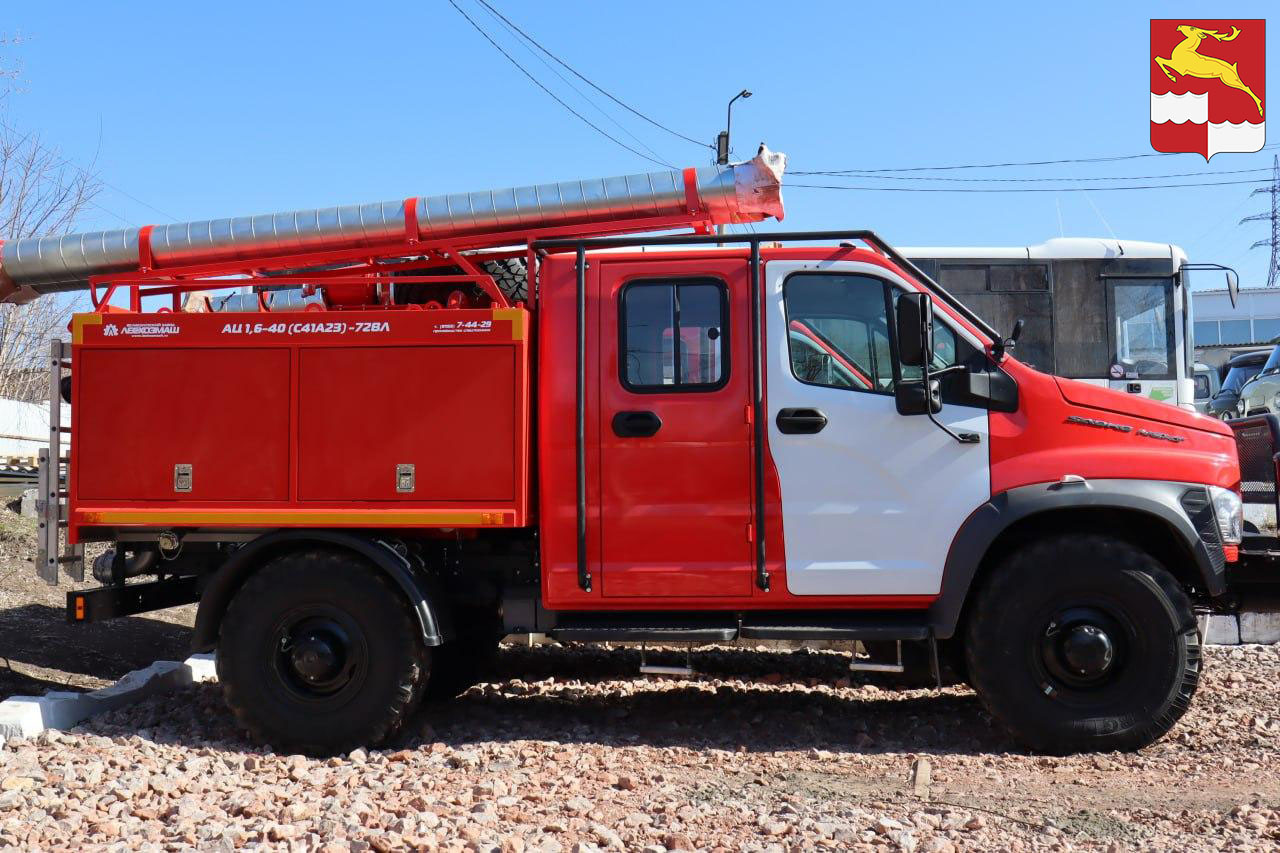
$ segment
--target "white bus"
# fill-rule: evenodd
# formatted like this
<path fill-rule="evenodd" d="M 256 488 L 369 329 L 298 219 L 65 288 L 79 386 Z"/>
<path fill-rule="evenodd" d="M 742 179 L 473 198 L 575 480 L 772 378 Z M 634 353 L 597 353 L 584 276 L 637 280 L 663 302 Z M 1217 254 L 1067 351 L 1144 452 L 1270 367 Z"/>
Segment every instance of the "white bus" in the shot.
<path fill-rule="evenodd" d="M 1014 354 L 1021 361 L 1051 374 L 1077 379 L 1188 408 L 1194 408 L 1194 347 L 1188 275 L 1189 269 L 1227 269 L 1214 264 L 1188 264 L 1184 250 L 1170 244 L 1095 238 L 1054 238 L 1038 245 L 1017 247 L 906 247 L 899 251 L 996 328 L 1007 334 L 1019 318 L 1025 323 Z M 1228 288 L 1235 289 L 1235 275 L 1227 270 Z"/>

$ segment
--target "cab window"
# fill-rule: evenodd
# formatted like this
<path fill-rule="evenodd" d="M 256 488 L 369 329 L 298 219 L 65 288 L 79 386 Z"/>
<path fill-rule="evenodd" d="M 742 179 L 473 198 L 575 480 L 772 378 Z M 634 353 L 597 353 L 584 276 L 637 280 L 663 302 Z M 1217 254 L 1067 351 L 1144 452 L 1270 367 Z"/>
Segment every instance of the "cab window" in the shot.
<path fill-rule="evenodd" d="M 879 278 L 856 274 L 796 273 L 783 284 L 792 375 L 808 384 L 892 395 L 895 378 L 920 378 L 920 368 L 895 366 L 888 319 L 892 304 L 903 291 Z M 933 369 L 940 369 L 962 362 L 980 370 L 985 357 L 939 318 L 935 321 Z M 944 395 L 950 384 L 944 380 Z"/>
<path fill-rule="evenodd" d="M 889 338 L 888 305 L 883 281 L 869 276 L 828 274 L 795 274 L 783 284 L 792 375 L 804 383 L 876 393 L 892 394 L 894 369 Z"/>
<path fill-rule="evenodd" d="M 638 392 L 708 391 L 723 387 L 728 375 L 727 343 L 728 315 L 727 290 L 722 282 L 712 280 L 654 281 L 629 282 L 623 289 L 620 301 L 620 371 L 622 383 L 627 389 Z"/>

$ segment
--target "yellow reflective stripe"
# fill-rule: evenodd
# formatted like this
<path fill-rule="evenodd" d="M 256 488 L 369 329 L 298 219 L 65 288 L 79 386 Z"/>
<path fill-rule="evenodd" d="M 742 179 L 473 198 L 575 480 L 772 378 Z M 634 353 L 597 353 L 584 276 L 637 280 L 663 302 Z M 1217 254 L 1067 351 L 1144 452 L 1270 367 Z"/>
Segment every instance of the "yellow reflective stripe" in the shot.
<path fill-rule="evenodd" d="M 304 522 L 310 524 L 365 524 L 369 526 L 404 526 L 409 525 L 442 526 L 469 525 L 500 526 L 508 523 L 508 512 L 395 511 L 374 510 L 358 512 L 297 510 L 246 512 L 191 510 L 159 511 L 135 510 L 109 510 L 105 511 L 84 511 L 79 514 L 84 524 L 129 524 L 178 525 L 201 524 L 274 525 Z"/>

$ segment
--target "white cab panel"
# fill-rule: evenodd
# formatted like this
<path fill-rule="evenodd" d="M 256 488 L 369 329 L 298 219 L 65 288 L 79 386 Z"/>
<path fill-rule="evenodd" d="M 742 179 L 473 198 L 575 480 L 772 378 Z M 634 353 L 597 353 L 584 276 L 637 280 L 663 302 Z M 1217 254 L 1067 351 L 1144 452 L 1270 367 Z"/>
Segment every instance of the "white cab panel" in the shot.
<path fill-rule="evenodd" d="M 955 430 L 979 434 L 979 444 L 960 444 L 924 416 L 900 416 L 891 395 L 808 384 L 797 379 L 792 371 L 783 287 L 789 275 L 803 271 L 872 275 L 911 290 L 904 280 L 887 275 L 880 267 L 856 262 L 786 262 L 770 262 L 763 271 L 766 294 L 766 411 L 769 447 L 780 478 L 786 559 L 786 584 L 790 593 L 800 595 L 925 595 L 938 593 L 948 548 L 961 523 L 990 496 L 988 411 L 982 409 L 945 404 L 938 418 Z M 827 426 L 815 434 L 783 434 L 776 423 L 779 410 L 785 408 L 816 408 L 827 418 Z"/>

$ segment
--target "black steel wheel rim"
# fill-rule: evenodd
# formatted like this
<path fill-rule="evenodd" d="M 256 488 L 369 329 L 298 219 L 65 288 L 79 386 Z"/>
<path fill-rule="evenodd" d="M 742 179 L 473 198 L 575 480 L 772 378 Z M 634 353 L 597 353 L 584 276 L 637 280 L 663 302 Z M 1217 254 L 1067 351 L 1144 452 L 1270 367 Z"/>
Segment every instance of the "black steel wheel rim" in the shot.
<path fill-rule="evenodd" d="M 267 652 L 274 683 L 285 697 L 318 707 L 341 705 L 361 688 L 368 671 L 368 647 L 364 632 L 351 616 L 338 608 L 328 605 L 312 605 L 294 609 L 279 620 L 271 633 Z"/>
<path fill-rule="evenodd" d="M 1098 694 L 1117 682 L 1127 669 L 1136 632 L 1127 617 L 1119 609 L 1100 602 L 1081 603 L 1057 608 L 1044 620 L 1035 654 L 1042 677 L 1044 692 L 1052 698 L 1066 699 Z"/>

